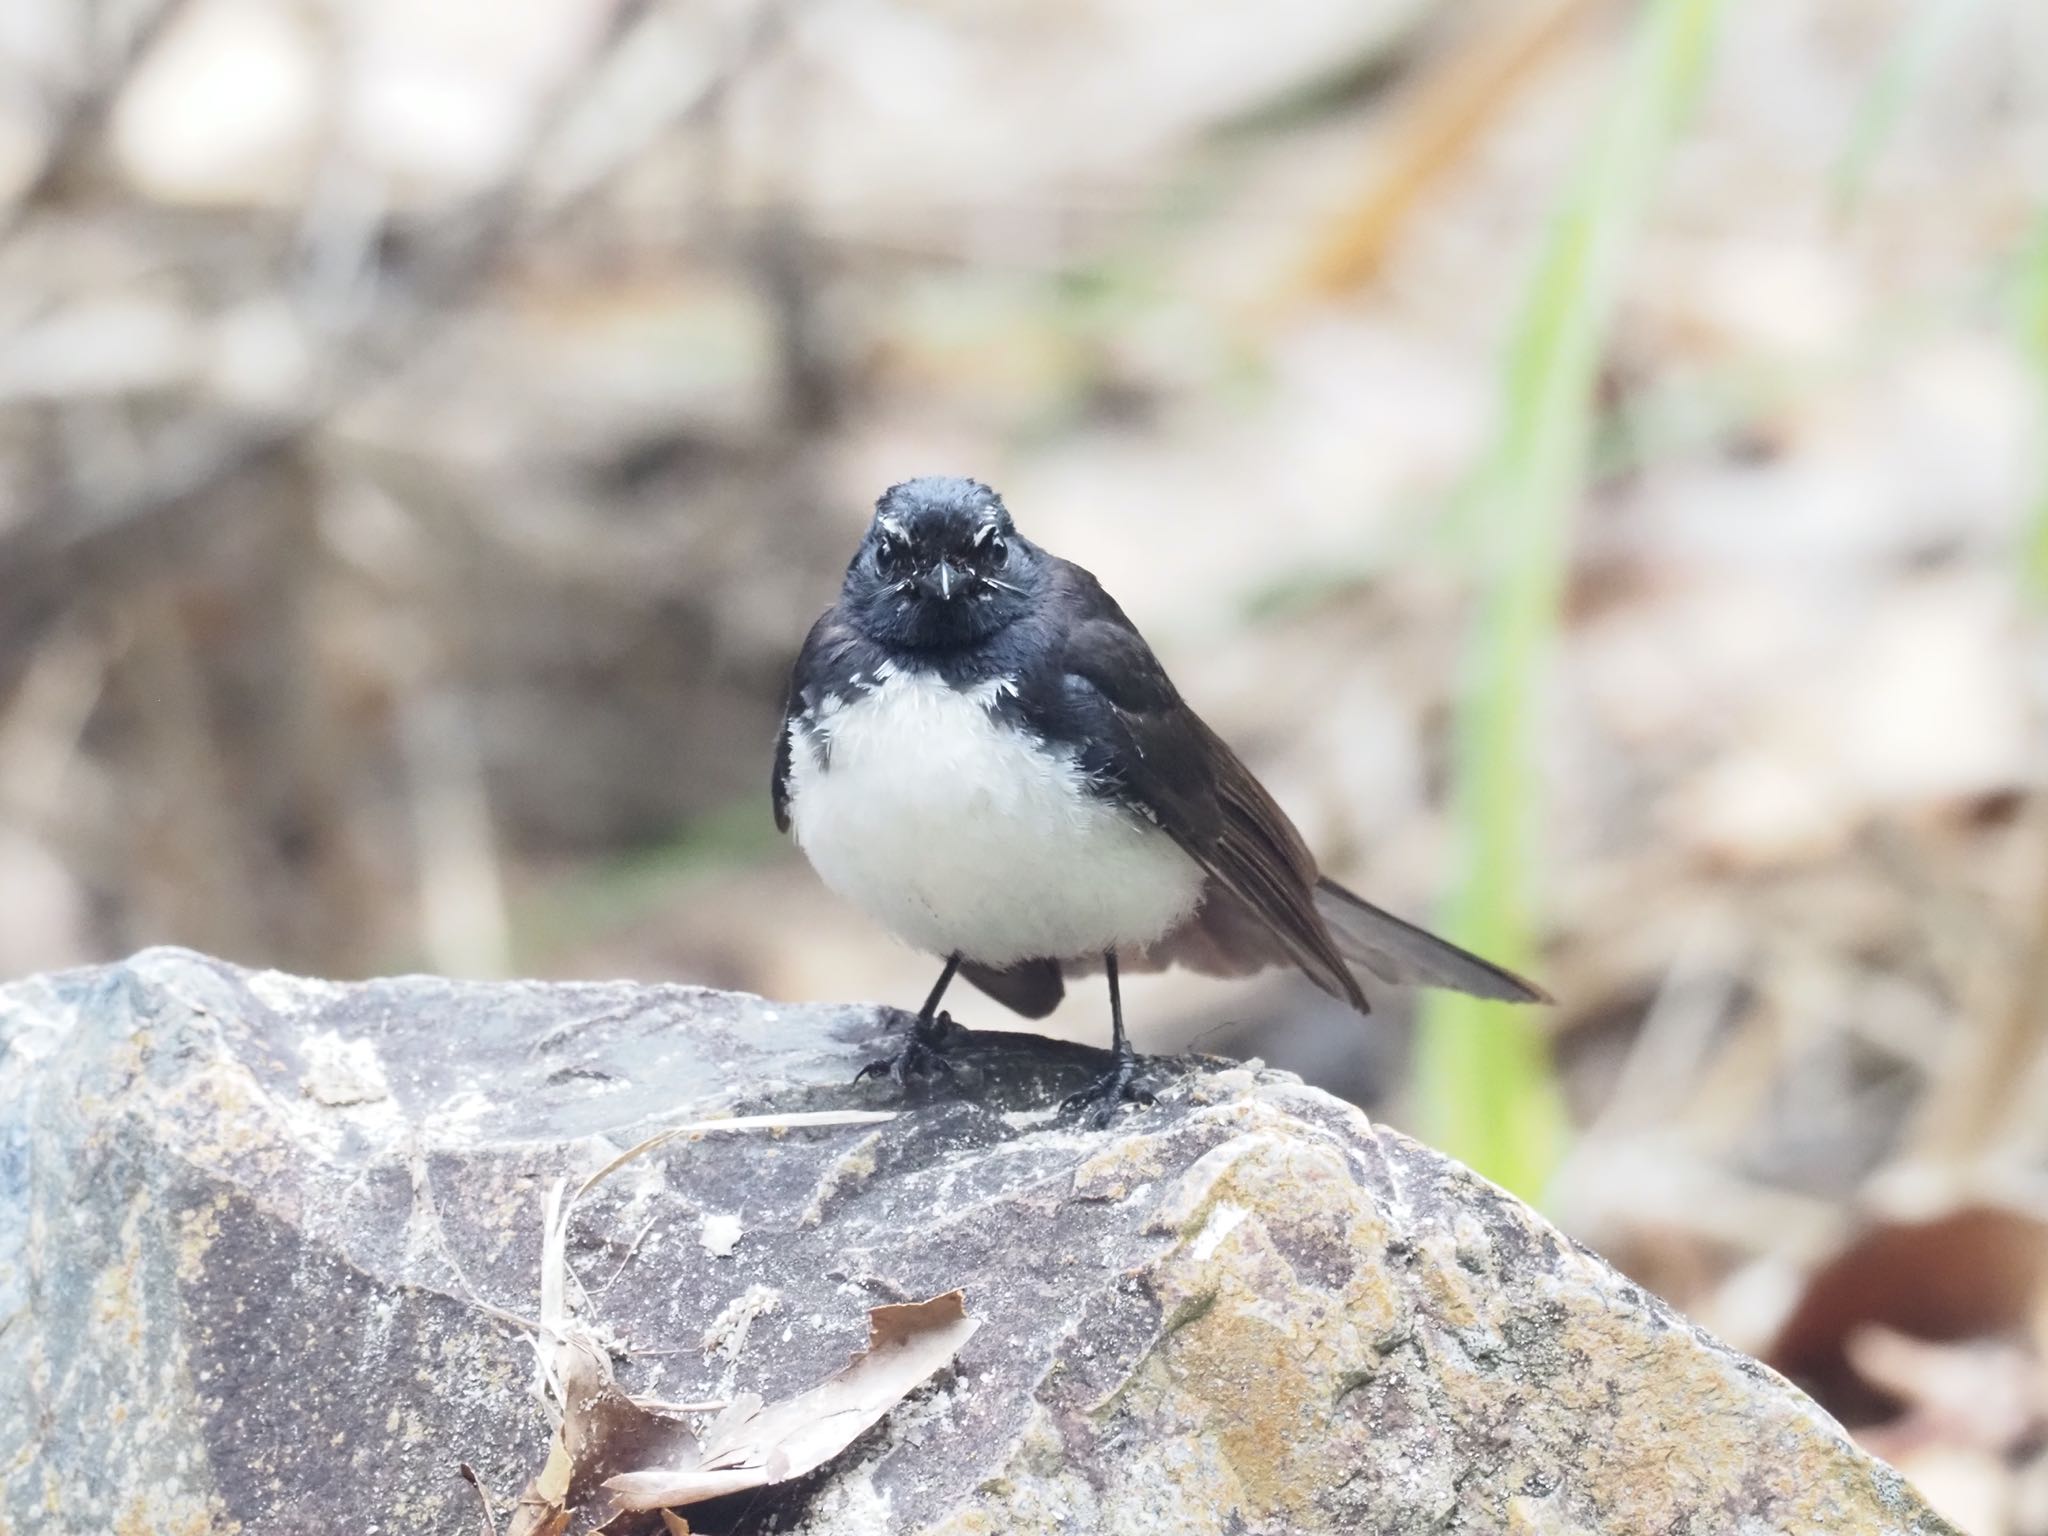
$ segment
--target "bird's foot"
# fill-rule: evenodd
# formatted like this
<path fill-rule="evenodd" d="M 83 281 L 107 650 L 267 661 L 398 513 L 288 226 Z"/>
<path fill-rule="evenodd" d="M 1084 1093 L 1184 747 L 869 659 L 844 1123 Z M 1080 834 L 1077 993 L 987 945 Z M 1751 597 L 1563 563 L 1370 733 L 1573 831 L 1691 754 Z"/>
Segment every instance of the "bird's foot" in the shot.
<path fill-rule="evenodd" d="M 1093 1129 L 1108 1129 L 1125 1103 L 1149 1106 L 1157 1102 L 1152 1092 L 1135 1082 L 1139 1062 L 1134 1054 L 1116 1057 L 1110 1070 L 1085 1088 L 1069 1096 L 1061 1103 L 1060 1114 L 1065 1115 L 1085 1112 Z"/>
<path fill-rule="evenodd" d="M 885 1078 L 906 1089 L 914 1082 L 927 1083 L 939 1076 L 953 1077 L 954 1066 L 944 1053 L 955 1038 L 965 1032 L 946 1012 L 940 1012 L 931 1020 L 915 1019 L 906 1045 L 896 1056 L 870 1062 L 857 1073 L 854 1081 Z"/>

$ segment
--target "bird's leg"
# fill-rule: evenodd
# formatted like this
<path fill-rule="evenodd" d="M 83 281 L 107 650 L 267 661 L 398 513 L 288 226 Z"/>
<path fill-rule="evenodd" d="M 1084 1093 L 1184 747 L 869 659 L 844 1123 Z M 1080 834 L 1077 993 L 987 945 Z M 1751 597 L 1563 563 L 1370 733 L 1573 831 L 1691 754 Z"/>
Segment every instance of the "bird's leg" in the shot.
<path fill-rule="evenodd" d="M 1104 959 L 1111 1007 L 1113 1038 L 1112 1046 L 1113 1058 L 1110 1070 L 1086 1088 L 1068 1097 L 1061 1106 L 1061 1114 L 1092 1109 L 1092 1122 L 1096 1129 L 1108 1128 L 1123 1103 L 1153 1104 L 1153 1093 L 1134 1083 L 1138 1061 L 1127 1040 L 1122 1013 L 1116 956 L 1114 950 L 1105 952 Z"/>
<path fill-rule="evenodd" d="M 856 1082 L 869 1077 L 887 1077 L 901 1085 L 909 1077 L 928 1078 L 936 1072 L 951 1076 L 952 1066 L 943 1053 L 947 1041 L 958 1028 L 948 1014 L 940 1011 L 939 1005 L 961 962 L 961 955 L 957 952 L 949 957 L 941 973 L 915 1018 L 908 1043 L 896 1057 L 867 1063 L 856 1076 Z"/>

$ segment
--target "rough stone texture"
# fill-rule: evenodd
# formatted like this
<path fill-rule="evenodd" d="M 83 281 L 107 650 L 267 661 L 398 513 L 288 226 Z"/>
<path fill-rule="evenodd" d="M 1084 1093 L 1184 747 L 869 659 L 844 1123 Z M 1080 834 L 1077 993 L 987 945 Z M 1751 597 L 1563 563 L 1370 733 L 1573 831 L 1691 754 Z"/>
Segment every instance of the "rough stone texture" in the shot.
<path fill-rule="evenodd" d="M 957 1362 L 803 1487 L 698 1516 L 699 1528 L 823 1532 L 1631 1533 L 1702 1536 L 1944 1531 L 1910 1490 L 1779 1377 L 1716 1343 L 1475 1176 L 1280 1073 L 1176 1063 L 1158 1105 L 1101 1134 L 1053 1124 L 1043 1110 L 1097 1063 L 1091 1052 L 1015 1039 L 976 1047 L 971 1096 L 932 1098 L 885 1125 L 686 1136 L 624 1168 L 577 1208 L 569 1254 L 617 1345 L 627 1386 L 673 1399 L 797 1391 L 840 1365 L 862 1338 L 867 1305 L 961 1287 L 986 1323 Z M 534 1471 L 548 1440 L 520 1317 L 535 1314 L 543 1192 L 668 1124 L 720 1115 L 887 1105 L 848 1078 L 884 1045 L 884 1015 L 668 987 L 385 981 L 350 987 L 246 972 L 181 951 L 151 951 L 127 965 L 34 979 L 0 990 L 0 1533 L 471 1533 L 479 1527 L 459 1461 L 509 1495 Z"/>

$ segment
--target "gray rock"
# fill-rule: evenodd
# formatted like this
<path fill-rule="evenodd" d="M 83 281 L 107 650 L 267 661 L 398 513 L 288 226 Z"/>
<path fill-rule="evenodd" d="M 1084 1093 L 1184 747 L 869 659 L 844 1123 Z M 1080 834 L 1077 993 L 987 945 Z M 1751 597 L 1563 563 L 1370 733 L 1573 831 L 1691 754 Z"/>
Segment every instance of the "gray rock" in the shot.
<path fill-rule="evenodd" d="M 1092 1052 L 1015 1037 L 971 1043 L 967 1093 L 931 1096 L 885 1124 L 684 1136 L 618 1170 L 576 1207 L 568 1249 L 630 1389 L 674 1400 L 797 1392 L 838 1368 L 862 1341 L 868 1306 L 960 1288 L 984 1324 L 955 1363 L 804 1485 L 690 1513 L 698 1528 L 830 1532 L 1087 1532 L 1934 1533 L 1947 1528 L 1794 1388 L 1695 1329 L 1476 1176 L 1283 1075 L 1210 1063 L 1162 1063 L 1160 1103 L 1099 1134 L 1053 1123 L 1044 1110 L 1098 1064 Z M 118 966 L 37 978 L 0 990 L 0 1533 L 470 1533 L 479 1528 L 462 1461 L 508 1498 L 541 1464 L 550 1430 L 532 1388 L 543 1195 L 666 1125 L 718 1116 L 891 1106 L 890 1095 L 848 1080 L 886 1045 L 887 1014 L 856 1007 L 790 1007 L 684 987 L 454 983 L 414 978 L 345 986 L 245 971 L 165 949 Z"/>

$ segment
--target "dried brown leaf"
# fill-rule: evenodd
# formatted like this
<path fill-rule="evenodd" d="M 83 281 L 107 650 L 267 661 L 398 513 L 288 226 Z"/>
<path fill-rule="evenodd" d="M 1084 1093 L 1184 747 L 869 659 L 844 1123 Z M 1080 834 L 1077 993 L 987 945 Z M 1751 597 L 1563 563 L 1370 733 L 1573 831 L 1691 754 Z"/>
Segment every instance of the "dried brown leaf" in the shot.
<path fill-rule="evenodd" d="M 562 1404 L 562 1418 L 543 1469 L 521 1495 L 507 1536 L 553 1536 L 566 1527 L 571 1512 L 587 1504 L 600 1484 L 613 1474 L 694 1454 L 698 1443 L 684 1420 L 634 1401 L 617 1386 L 606 1353 L 580 1330 L 570 1330 L 555 1346 L 552 1365 Z"/>
<path fill-rule="evenodd" d="M 1812 1393 L 1852 1429 L 1891 1420 L 1906 1406 L 1887 1386 L 1864 1375 L 1848 1344 L 1857 1331 L 1873 1326 L 1925 1341 L 1954 1341 L 2024 1335 L 2048 1299 L 2048 1225 L 2032 1212 L 1999 1205 L 1961 1205 L 1926 1221 L 1877 1224 L 1864 1231 L 1815 1272 L 1763 1358 Z"/>
<path fill-rule="evenodd" d="M 608 1355 L 589 1328 L 570 1315 L 567 1222 L 576 1200 L 624 1164 L 678 1136 L 724 1130 L 778 1130 L 791 1125 L 862 1124 L 890 1115 L 834 1112 L 695 1123 L 675 1128 L 624 1152 L 569 1195 L 565 1181 L 556 1181 L 545 1197 L 537 1351 L 556 1428 L 547 1459 L 512 1509 L 506 1536 L 561 1536 L 574 1513 L 586 1513 L 600 1530 L 621 1513 L 654 1510 L 802 1476 L 830 1458 L 954 1355 L 979 1324 L 967 1318 L 959 1291 L 918 1304 L 871 1309 L 869 1346 L 844 1369 L 800 1397 L 764 1409 L 759 1396 L 745 1395 L 726 1405 L 673 1405 L 630 1397 L 617 1385 Z M 701 1442 L 686 1416 L 710 1406 L 724 1407 Z M 616 1490 L 672 1490 L 676 1496 L 629 1504 Z"/>
<path fill-rule="evenodd" d="M 506 1536 L 558 1536 L 566 1528 L 569 1518 L 566 1501 L 573 1471 L 573 1465 L 559 1429 L 542 1470 L 522 1492 L 514 1505 Z"/>
<path fill-rule="evenodd" d="M 559 1536 L 575 1510 L 609 1474 L 676 1453 L 678 1444 L 694 1442 L 684 1421 L 637 1404 L 616 1385 L 608 1355 L 586 1329 L 568 1316 L 566 1234 L 568 1215 L 564 1182 L 556 1181 L 545 1199 L 541 1283 L 541 1365 L 552 1403 L 559 1405 L 559 1417 L 547 1460 L 516 1502 L 506 1536 Z"/>
<path fill-rule="evenodd" d="M 953 1291 L 923 1302 L 871 1308 L 869 1343 L 843 1369 L 797 1397 L 764 1407 L 758 1397 L 742 1397 L 717 1420 L 692 1455 L 612 1476 L 605 1481 L 605 1513 L 666 1509 L 802 1477 L 826 1463 L 886 1414 L 890 1408 L 955 1357 L 980 1324 L 966 1314 L 962 1292 Z"/>

